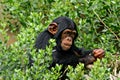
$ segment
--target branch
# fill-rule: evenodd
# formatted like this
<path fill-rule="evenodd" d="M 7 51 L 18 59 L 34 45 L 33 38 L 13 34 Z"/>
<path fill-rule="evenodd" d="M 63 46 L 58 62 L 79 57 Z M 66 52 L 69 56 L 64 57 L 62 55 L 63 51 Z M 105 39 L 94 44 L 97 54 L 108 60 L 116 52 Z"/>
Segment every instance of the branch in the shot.
<path fill-rule="evenodd" d="M 99 16 L 95 11 L 96 10 L 93 10 L 94 14 L 98 17 L 99 21 L 111 32 L 116 38 L 118 41 L 120 40 L 118 36 L 112 31 L 112 29 L 107 26 Z"/>

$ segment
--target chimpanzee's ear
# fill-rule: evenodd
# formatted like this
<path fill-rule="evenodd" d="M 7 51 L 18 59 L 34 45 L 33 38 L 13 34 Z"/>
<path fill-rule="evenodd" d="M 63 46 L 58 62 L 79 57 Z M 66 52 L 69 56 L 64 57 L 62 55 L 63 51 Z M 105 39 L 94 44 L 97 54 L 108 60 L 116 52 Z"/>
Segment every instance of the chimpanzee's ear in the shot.
<path fill-rule="evenodd" d="M 48 26 L 48 30 L 51 34 L 55 35 L 56 34 L 58 30 L 58 26 L 57 23 L 53 22 Z"/>

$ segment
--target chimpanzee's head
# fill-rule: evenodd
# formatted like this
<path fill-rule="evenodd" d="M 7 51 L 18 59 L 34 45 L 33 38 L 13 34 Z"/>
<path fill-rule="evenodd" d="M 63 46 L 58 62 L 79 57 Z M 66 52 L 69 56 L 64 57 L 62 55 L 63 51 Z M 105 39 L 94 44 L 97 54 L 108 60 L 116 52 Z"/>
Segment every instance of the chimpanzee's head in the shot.
<path fill-rule="evenodd" d="M 56 40 L 58 46 L 60 46 L 62 50 L 66 51 L 70 49 L 72 46 L 73 44 L 74 46 L 74 41 L 78 35 L 78 34 L 75 22 L 69 18 L 67 17 L 59 17 L 54 20 L 53 21 L 49 26 L 48 29 L 49 32 L 53 34 Z"/>

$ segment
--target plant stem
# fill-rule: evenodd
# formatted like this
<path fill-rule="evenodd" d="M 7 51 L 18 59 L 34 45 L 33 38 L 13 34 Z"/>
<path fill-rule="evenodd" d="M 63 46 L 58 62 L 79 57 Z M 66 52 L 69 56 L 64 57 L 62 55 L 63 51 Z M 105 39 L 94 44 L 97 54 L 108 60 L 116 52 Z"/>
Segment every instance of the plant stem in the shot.
<path fill-rule="evenodd" d="M 120 40 L 118 36 L 112 31 L 112 29 L 107 26 L 99 16 L 95 11 L 93 8 L 93 10 L 94 14 L 98 17 L 99 21 L 111 32 L 116 38 L 118 41 Z"/>

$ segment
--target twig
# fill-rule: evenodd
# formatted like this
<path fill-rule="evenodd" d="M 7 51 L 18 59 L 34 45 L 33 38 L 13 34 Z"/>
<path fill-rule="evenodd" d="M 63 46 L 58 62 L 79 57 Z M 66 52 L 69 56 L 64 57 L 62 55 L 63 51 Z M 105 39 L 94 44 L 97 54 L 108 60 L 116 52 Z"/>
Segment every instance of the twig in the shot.
<path fill-rule="evenodd" d="M 112 31 L 112 29 L 107 26 L 99 16 L 95 11 L 96 10 L 93 10 L 94 14 L 98 17 L 99 21 L 111 32 L 116 38 L 118 41 L 120 40 L 116 34 Z"/>

